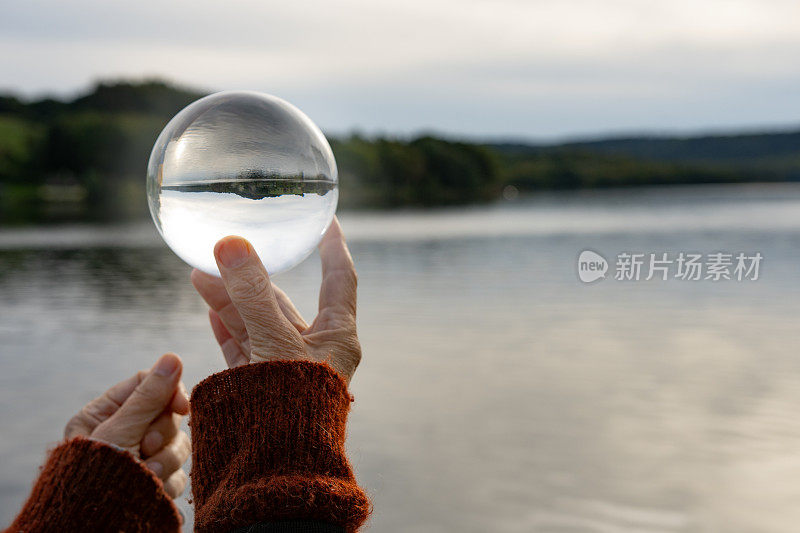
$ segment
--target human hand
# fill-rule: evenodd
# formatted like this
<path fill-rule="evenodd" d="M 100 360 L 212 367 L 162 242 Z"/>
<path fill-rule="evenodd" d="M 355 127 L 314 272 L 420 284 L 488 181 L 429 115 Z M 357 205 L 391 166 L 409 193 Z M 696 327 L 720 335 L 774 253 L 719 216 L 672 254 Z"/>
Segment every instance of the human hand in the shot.
<path fill-rule="evenodd" d="M 285 293 L 271 282 L 264 266 L 249 242 L 240 237 L 231 236 L 221 239 L 215 247 L 214 252 L 222 279 L 194 269 L 191 276 L 192 283 L 209 306 L 209 317 L 213 331 L 230 368 L 252 362 L 279 360 L 309 360 L 328 363 L 349 382 L 361 358 L 361 350 L 356 331 L 356 271 L 337 219 L 335 217 L 319 246 L 322 265 L 322 280 L 319 298 L 319 313 L 309 326 Z"/>
<path fill-rule="evenodd" d="M 69 439 L 80 436 L 104 442 L 125 449 L 135 456 L 146 460 L 144 464 L 163 481 L 165 491 L 173 498 L 179 496 L 185 488 L 189 477 L 180 467 L 188 458 L 191 452 L 191 444 L 189 436 L 179 429 L 182 416 L 189 413 L 189 402 L 185 388 L 180 380 L 182 365 L 177 355 L 168 353 L 161 357 L 150 370 L 139 372 L 130 378 L 115 385 L 82 408 L 66 425 L 65 438 Z"/>

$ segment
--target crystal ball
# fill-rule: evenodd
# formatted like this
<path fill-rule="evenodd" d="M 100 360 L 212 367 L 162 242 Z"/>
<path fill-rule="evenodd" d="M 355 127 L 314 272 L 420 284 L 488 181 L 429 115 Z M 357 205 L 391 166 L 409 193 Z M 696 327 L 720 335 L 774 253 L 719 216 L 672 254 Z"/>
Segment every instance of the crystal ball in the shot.
<path fill-rule="evenodd" d="M 338 200 L 338 172 L 331 148 L 320 129 L 299 109 L 277 97 L 257 92 L 230 91 L 213 94 L 195 101 L 177 114 L 161 132 L 152 150 L 147 169 L 147 192 L 149 208 L 156 226 L 168 246 L 189 265 L 219 277 L 213 253 L 214 244 L 224 236 L 238 235 L 250 241 L 271 275 L 286 271 L 303 261 L 317 246 L 333 218 Z"/>

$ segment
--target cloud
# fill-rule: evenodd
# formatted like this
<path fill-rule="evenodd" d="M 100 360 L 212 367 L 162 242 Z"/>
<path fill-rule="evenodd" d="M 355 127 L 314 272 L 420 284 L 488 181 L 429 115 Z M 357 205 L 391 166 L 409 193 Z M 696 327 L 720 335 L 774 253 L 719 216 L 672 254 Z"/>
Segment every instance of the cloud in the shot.
<path fill-rule="evenodd" d="M 797 109 L 796 84 L 799 76 L 795 65 L 800 49 L 800 4 L 793 0 L 557 1 L 468 0 L 381 2 L 354 0 L 341 2 L 143 1 L 132 4 L 88 2 L 21 2 L 7 10 L 0 22 L 0 70 L 11 75 L 1 82 L 2 87 L 36 95 L 45 92 L 69 95 L 98 77 L 157 75 L 210 89 L 245 88 L 270 91 L 295 102 L 327 129 L 344 130 L 355 126 L 370 130 L 406 132 L 429 128 L 475 135 L 527 135 L 548 136 L 621 129 L 721 127 L 798 120 L 786 110 Z"/>

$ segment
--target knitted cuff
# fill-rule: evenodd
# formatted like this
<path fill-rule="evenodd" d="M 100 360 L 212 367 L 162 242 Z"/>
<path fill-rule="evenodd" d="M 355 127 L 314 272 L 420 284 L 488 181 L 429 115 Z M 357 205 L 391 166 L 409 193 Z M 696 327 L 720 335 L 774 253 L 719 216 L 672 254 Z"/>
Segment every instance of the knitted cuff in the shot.
<path fill-rule="evenodd" d="M 128 452 L 118 450 L 103 443 L 79 437 L 61 444 L 51 452 L 30 495 L 21 512 L 7 531 L 33 533 L 70 531 L 179 532 L 181 522 L 177 509 L 163 489 L 163 484 Z"/>
<path fill-rule="evenodd" d="M 195 509 L 195 530 L 199 532 L 223 532 L 261 522 L 298 519 L 314 520 L 339 525 L 349 532 L 354 531 L 364 522 L 370 511 L 369 500 L 356 483 L 344 449 L 346 419 L 351 400 L 345 381 L 326 364 L 303 361 L 273 361 L 242 366 L 213 375 L 195 387 L 191 400 L 191 423 L 193 441 L 192 486 Z"/>

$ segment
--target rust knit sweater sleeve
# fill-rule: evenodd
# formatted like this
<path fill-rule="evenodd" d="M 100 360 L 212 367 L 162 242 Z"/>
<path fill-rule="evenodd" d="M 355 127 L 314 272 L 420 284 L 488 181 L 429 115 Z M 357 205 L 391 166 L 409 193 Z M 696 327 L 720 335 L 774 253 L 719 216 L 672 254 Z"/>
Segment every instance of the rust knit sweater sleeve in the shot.
<path fill-rule="evenodd" d="M 356 531 L 369 515 L 370 502 L 356 483 L 344 449 L 346 419 L 351 400 L 345 381 L 326 364 L 301 361 L 274 361 L 241 366 L 211 376 L 196 386 L 191 397 L 191 421 L 193 452 L 191 479 L 195 510 L 195 532 L 226 532 L 259 523 L 292 520 L 310 520 L 342 526 L 347 532 Z"/>
<path fill-rule="evenodd" d="M 51 452 L 22 510 L 6 533 L 17 532 L 33 533 L 82 531 L 105 532 L 176 532 L 181 528 L 179 514 L 159 480 L 128 453 L 96 441 L 79 437 L 61 444 Z"/>

